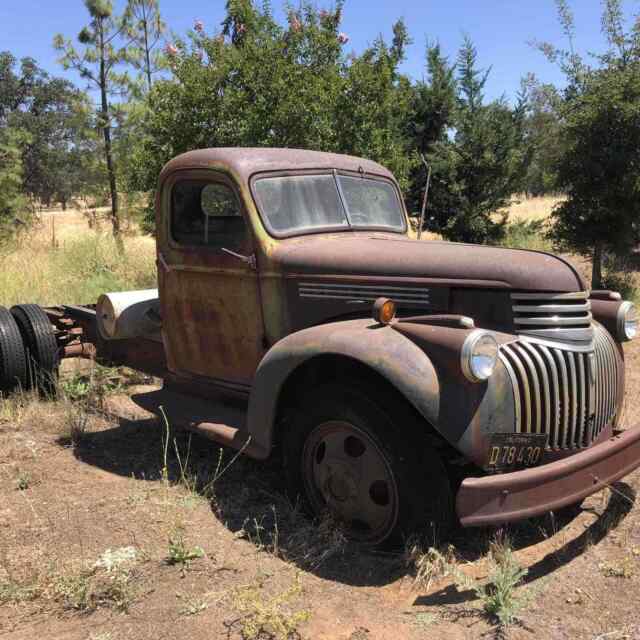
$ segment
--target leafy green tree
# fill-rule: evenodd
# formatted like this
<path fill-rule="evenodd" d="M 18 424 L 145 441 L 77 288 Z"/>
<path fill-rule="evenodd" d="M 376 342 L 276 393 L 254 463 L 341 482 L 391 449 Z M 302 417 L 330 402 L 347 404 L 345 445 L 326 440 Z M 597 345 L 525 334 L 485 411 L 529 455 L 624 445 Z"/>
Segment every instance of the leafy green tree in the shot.
<path fill-rule="evenodd" d="M 627 32 L 622 16 L 622 7 L 619 0 L 606 0 L 603 13 L 602 28 L 608 42 L 608 51 L 595 57 L 595 66 L 588 65 L 575 52 L 572 45 L 574 28 L 573 17 L 565 1 L 558 1 L 561 22 L 569 39 L 570 51 L 560 50 L 547 44 L 539 45 L 551 61 L 557 62 L 566 73 L 568 82 L 558 105 L 558 114 L 562 121 L 561 133 L 563 149 L 557 163 L 558 183 L 568 197 L 554 210 L 551 236 L 561 246 L 593 258 L 592 287 L 596 289 L 602 286 L 602 257 L 608 252 L 623 256 L 640 241 L 640 20 Z"/>
<path fill-rule="evenodd" d="M 526 91 L 528 111 L 524 125 L 526 143 L 531 150 L 531 156 L 524 180 L 524 190 L 527 195 L 535 197 L 558 191 L 559 189 L 556 167 L 558 159 L 562 151 L 561 134 L 560 136 L 561 121 L 558 116 L 556 108 L 559 98 L 557 90 L 551 85 L 540 84 L 534 76 L 530 74 L 523 81 L 523 90 Z"/>
<path fill-rule="evenodd" d="M 426 61 L 427 79 L 416 83 L 413 96 L 413 103 L 408 122 L 409 134 L 415 151 L 423 156 L 431 156 L 437 143 L 442 144 L 446 142 L 448 134 L 454 123 L 457 89 L 455 74 L 455 65 L 450 64 L 443 54 L 438 43 L 426 45 Z M 426 167 L 421 162 L 412 173 L 411 184 L 407 199 L 409 211 L 416 213 L 420 210 L 427 178 Z"/>
<path fill-rule="evenodd" d="M 159 46 L 166 30 L 166 26 L 162 19 L 158 0 L 129 0 L 124 15 L 126 23 L 126 33 L 130 40 L 129 48 L 127 52 L 128 60 L 141 75 L 147 91 L 151 89 L 154 75 L 166 67 L 166 61 Z M 199 28 L 201 23 L 197 22 L 195 27 Z"/>
<path fill-rule="evenodd" d="M 114 117 L 114 109 L 109 99 L 115 95 L 121 95 L 129 83 L 128 76 L 116 73 L 117 66 L 127 60 L 126 46 L 119 46 L 119 40 L 128 27 L 126 21 L 113 15 L 112 0 L 83 0 L 90 17 L 90 23 L 82 29 L 78 35 L 79 49 L 69 40 L 60 35 L 55 36 L 54 47 L 61 52 L 61 62 L 65 69 L 73 68 L 94 88 L 98 90 L 100 95 L 100 106 L 98 112 L 98 125 L 103 133 L 105 158 L 111 198 L 111 223 L 114 237 L 120 238 L 120 223 L 118 211 L 118 197 L 116 171 L 112 147 L 112 132 Z"/>
<path fill-rule="evenodd" d="M 489 72 L 478 69 L 476 48 L 467 37 L 458 55 L 457 69 L 458 73 L 456 104 L 450 130 L 433 144 L 428 159 L 433 168 L 432 187 L 426 226 L 451 240 L 480 243 L 497 241 L 503 237 L 507 214 L 499 214 L 509 203 L 513 193 L 521 190 L 528 157 L 525 145 L 524 130 L 526 98 L 521 95 L 515 108 L 511 108 L 504 98 L 485 105 L 483 92 Z"/>
<path fill-rule="evenodd" d="M 416 158 L 410 149 L 411 142 L 407 132 L 407 120 L 413 104 L 413 89 L 408 79 L 399 73 L 398 68 L 404 57 L 405 48 L 410 42 L 404 22 L 400 21 L 393 26 L 394 38 L 390 47 L 380 37 L 358 57 L 353 56 L 344 73 L 344 87 L 337 97 L 337 110 L 335 114 L 337 126 L 337 148 L 340 152 L 369 157 L 380 161 L 393 171 L 405 191 L 409 185 L 409 175 L 416 165 Z"/>
<path fill-rule="evenodd" d="M 22 148 L 28 141 L 28 133 L 18 129 L 5 127 L 0 129 L 0 240 L 9 235 L 15 228 L 16 224 L 25 223 L 24 216 L 28 210 L 28 203 L 22 192 L 23 165 L 22 160 Z"/>
<path fill-rule="evenodd" d="M 364 154 L 389 166 L 406 186 L 412 162 L 407 126 L 407 114 L 411 101 L 411 84 L 398 71 L 408 37 L 403 23 L 395 25 L 393 43 L 389 46 L 379 39 L 360 56 L 347 56 L 345 52 L 348 36 L 339 31 L 343 3 L 338 2 L 333 10 L 318 10 L 309 3 L 288 11 L 285 25 L 277 23 L 266 3 L 260 9 L 250 0 L 229 0 L 221 32 L 210 33 L 202 22 L 197 22 L 187 39 L 170 44 L 165 49 L 173 78 L 157 80 L 147 98 L 147 108 L 135 124 L 135 145 L 130 154 L 128 184 L 141 191 L 153 191 L 161 166 L 173 156 L 188 149 L 217 146 L 266 146 L 299 147 L 329 151 Z"/>
<path fill-rule="evenodd" d="M 27 140 L 20 146 L 22 155 L 22 192 L 33 201 L 48 205 L 54 200 L 62 202 L 64 206 L 73 195 L 81 191 L 82 181 L 88 177 L 82 170 L 82 165 L 94 162 L 99 151 L 90 107 L 87 96 L 66 80 L 51 77 L 30 58 L 23 59 L 17 69 L 17 61 L 10 53 L 0 53 L 0 128 L 6 127 L 28 133 Z"/>

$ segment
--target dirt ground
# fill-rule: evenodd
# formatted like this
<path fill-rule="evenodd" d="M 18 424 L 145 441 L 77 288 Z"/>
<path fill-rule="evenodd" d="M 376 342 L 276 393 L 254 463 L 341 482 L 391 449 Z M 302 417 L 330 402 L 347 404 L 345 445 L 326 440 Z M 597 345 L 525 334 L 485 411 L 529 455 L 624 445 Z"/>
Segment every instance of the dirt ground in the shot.
<path fill-rule="evenodd" d="M 313 527 L 284 500 L 282 475 L 277 464 L 261 464 L 225 453 L 220 463 L 219 450 L 208 442 L 176 430 L 164 463 L 165 427 L 130 399 L 150 388 L 133 386 L 105 398 L 103 413 L 91 416 L 85 435 L 73 446 L 64 427 L 70 406 L 26 400 L 12 415 L 6 409 L 0 424 L 0 582 L 19 584 L 25 593 L 0 605 L 0 637 L 94 640 L 252 637 L 245 626 L 258 613 L 287 621 L 309 618 L 295 625 L 303 639 L 344 640 L 495 637 L 497 629 L 483 613 L 473 591 L 458 591 L 449 578 L 435 579 L 428 589 L 416 587 L 402 554 L 371 554 L 329 538 Z M 530 601 L 506 635 L 512 638 L 595 638 L 620 640 L 640 638 L 640 508 L 636 503 L 640 471 L 611 488 L 564 512 L 525 523 L 509 530 L 519 562 L 529 569 L 522 588 Z M 486 574 L 485 552 L 493 530 L 457 531 L 453 540 L 461 570 L 479 579 Z M 100 591 L 95 563 L 108 552 L 124 549 L 133 554 L 123 595 Z M 640 395 L 640 342 L 626 348 L 629 373 L 625 423 L 633 423 Z M 195 554 L 191 561 L 171 563 L 170 543 Z M 79 578 L 82 567 L 92 568 L 86 584 Z"/>

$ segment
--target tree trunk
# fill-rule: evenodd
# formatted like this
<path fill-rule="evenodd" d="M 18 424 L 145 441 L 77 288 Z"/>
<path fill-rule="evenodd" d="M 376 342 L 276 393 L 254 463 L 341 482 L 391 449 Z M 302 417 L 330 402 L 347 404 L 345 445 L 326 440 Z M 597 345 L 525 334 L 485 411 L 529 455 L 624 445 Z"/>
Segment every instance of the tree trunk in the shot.
<path fill-rule="evenodd" d="M 601 243 L 597 243 L 594 247 L 593 253 L 592 276 L 592 281 L 591 286 L 592 290 L 597 290 L 602 288 L 602 262 L 603 252 Z"/>
<path fill-rule="evenodd" d="M 106 76 L 105 67 L 104 35 L 102 29 L 100 31 L 100 82 L 101 104 L 101 113 L 103 133 L 105 145 L 105 153 L 109 183 L 111 200 L 111 219 L 113 236 L 119 249 L 122 250 L 120 231 L 120 224 L 118 212 L 118 199 L 116 177 L 113 160 L 111 140 L 111 132 L 107 94 L 107 84 L 108 80 Z"/>
<path fill-rule="evenodd" d="M 151 69 L 150 55 L 148 39 L 148 17 L 146 13 L 146 8 L 143 4 L 144 39 L 145 47 L 145 61 L 146 65 L 145 69 L 147 78 L 148 90 L 150 91 L 152 86 Z"/>

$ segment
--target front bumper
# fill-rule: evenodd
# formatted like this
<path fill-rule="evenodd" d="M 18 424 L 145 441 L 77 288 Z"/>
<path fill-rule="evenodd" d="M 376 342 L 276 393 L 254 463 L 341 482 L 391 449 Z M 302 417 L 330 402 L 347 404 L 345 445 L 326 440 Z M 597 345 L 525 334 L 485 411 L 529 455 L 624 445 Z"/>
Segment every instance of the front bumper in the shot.
<path fill-rule="evenodd" d="M 640 466 L 640 425 L 615 433 L 607 440 L 566 458 L 537 467 L 504 474 L 467 479 L 462 482 L 456 498 L 456 511 L 461 524 L 466 527 L 496 525 L 540 515 L 577 502 L 621 478 Z"/>

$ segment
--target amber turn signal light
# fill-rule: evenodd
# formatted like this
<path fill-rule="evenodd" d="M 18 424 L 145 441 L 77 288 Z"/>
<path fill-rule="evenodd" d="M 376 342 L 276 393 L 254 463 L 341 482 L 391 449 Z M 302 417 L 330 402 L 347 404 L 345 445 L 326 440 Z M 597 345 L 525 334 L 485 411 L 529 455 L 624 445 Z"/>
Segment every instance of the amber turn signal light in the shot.
<path fill-rule="evenodd" d="M 387 325 L 393 320 L 396 314 L 396 304 L 390 299 L 382 297 L 375 300 L 373 308 L 373 319 L 381 324 Z"/>

